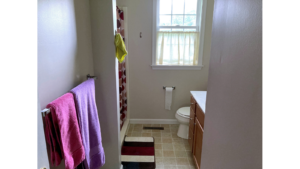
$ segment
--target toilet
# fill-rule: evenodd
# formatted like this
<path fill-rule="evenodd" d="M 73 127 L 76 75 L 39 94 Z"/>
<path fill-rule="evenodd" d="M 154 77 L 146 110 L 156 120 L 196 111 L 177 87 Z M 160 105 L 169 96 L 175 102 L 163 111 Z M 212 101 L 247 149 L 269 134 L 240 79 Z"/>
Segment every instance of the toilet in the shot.
<path fill-rule="evenodd" d="M 179 127 L 177 134 L 177 136 L 182 138 L 184 139 L 188 139 L 189 129 L 190 113 L 190 107 L 181 107 L 183 108 L 179 108 L 176 113 L 175 116 L 179 123 L 180 124 Z"/>

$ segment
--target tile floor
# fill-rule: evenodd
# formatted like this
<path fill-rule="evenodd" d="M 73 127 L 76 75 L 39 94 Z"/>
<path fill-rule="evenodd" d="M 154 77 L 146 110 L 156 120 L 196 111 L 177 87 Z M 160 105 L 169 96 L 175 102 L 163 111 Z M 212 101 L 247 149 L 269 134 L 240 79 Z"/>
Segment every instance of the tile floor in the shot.
<path fill-rule="evenodd" d="M 194 162 L 192 158 L 192 154 L 187 140 L 181 138 L 177 136 L 177 133 L 179 125 L 177 124 L 130 124 L 126 135 L 134 137 L 149 137 L 153 136 L 155 140 L 155 149 L 156 165 L 156 169 L 196 169 Z M 143 127 L 151 127 L 149 126 L 156 127 L 164 127 L 164 130 L 143 130 Z"/>

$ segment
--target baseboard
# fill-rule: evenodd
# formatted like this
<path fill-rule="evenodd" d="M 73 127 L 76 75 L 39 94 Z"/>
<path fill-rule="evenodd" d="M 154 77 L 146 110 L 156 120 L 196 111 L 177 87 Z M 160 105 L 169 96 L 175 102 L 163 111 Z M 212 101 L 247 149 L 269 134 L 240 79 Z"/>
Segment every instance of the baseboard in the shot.
<path fill-rule="evenodd" d="M 179 124 L 177 120 L 178 119 L 130 119 L 130 124 Z"/>

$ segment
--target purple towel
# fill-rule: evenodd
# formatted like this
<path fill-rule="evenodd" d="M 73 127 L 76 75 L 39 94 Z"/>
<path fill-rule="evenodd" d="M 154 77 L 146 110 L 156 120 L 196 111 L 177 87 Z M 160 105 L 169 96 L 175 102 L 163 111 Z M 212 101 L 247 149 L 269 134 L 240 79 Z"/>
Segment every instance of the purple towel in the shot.
<path fill-rule="evenodd" d="M 79 125 L 82 137 L 84 149 L 85 149 L 86 158 L 84 161 L 85 168 L 90 169 L 95 169 L 101 167 L 105 164 L 105 155 L 102 143 L 100 125 L 98 117 L 97 107 L 95 101 L 95 88 L 94 79 L 89 79 L 79 85 L 71 90 L 70 92 L 73 93 L 76 107 Z"/>

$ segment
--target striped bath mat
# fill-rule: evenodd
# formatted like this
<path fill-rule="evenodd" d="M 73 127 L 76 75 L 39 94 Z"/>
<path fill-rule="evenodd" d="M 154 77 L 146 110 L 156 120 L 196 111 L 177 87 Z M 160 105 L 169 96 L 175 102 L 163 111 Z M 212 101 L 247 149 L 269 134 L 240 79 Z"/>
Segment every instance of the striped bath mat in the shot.
<path fill-rule="evenodd" d="M 155 155 L 154 142 L 154 138 L 152 137 L 125 137 L 125 139 L 121 152 L 121 159 L 123 167 L 123 169 L 155 169 Z"/>

